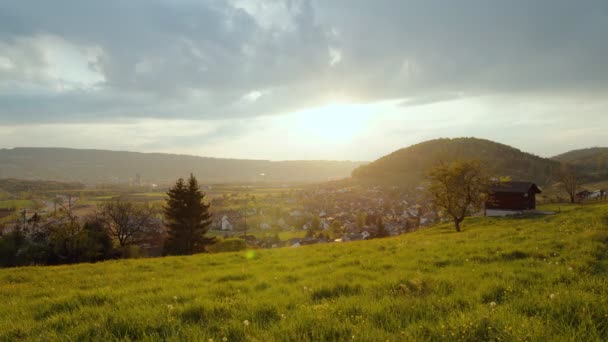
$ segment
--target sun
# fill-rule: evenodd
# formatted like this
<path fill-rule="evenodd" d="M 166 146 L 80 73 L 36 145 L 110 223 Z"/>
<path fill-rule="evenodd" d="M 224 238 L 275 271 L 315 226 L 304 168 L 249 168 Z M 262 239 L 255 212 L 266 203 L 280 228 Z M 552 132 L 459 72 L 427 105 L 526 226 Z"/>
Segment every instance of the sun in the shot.
<path fill-rule="evenodd" d="M 368 105 L 356 104 L 331 103 L 323 106 L 304 110 L 294 113 L 290 116 L 289 121 L 290 131 L 294 131 L 303 136 L 312 139 L 335 143 L 346 143 L 351 141 L 365 131 L 371 112 Z"/>

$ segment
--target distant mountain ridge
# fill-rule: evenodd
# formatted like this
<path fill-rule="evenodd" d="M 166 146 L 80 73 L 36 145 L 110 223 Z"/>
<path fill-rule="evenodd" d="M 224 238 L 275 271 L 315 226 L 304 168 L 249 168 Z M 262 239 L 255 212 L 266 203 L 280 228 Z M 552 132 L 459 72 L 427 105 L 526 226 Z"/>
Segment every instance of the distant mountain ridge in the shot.
<path fill-rule="evenodd" d="M 408 186 L 418 185 L 424 180 L 429 170 L 439 162 L 449 162 L 459 159 L 478 159 L 493 177 L 509 176 L 514 180 L 529 180 L 541 185 L 548 184 L 560 164 L 558 161 L 540 157 L 506 145 L 483 139 L 473 138 L 457 138 L 451 139 L 443 138 L 424 142 L 398 150 L 369 164 L 361 166 L 353 171 L 353 178 L 363 181 Z"/>
<path fill-rule="evenodd" d="M 171 154 L 60 148 L 33 148 L 21 147 L 10 149 L 0 149 L 0 178 L 39 179 L 61 181 L 92 183 L 126 183 L 131 181 L 139 174 L 143 182 L 163 184 L 172 183 L 179 177 L 184 177 L 192 173 L 199 178 L 201 183 L 240 182 L 319 182 L 349 177 L 353 169 L 364 164 L 364 162 L 342 161 L 279 161 L 228 159 Z"/>

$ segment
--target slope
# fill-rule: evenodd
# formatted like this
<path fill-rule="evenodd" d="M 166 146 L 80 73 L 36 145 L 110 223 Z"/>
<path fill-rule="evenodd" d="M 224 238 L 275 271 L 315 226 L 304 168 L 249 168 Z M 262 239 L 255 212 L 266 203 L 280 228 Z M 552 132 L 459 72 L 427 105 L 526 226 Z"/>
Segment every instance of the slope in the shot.
<path fill-rule="evenodd" d="M 561 213 L 553 216 L 518 218 L 475 218 L 466 220 L 463 233 L 455 233 L 450 225 L 442 225 L 399 237 L 359 242 L 221 254 L 139 260 L 127 260 L 59 267 L 32 267 L 0 270 L 0 340 L 206 340 L 227 341 L 361 340 L 365 341 L 412 340 L 600 341 L 608 339 L 608 268 L 607 259 L 608 235 L 605 224 L 599 218 L 608 213 L 608 205 L 595 205 L 582 207 L 562 207 Z"/>
<path fill-rule="evenodd" d="M 557 161 L 574 165 L 577 169 L 579 173 L 583 176 L 585 181 L 590 182 L 595 182 L 604 180 L 608 180 L 608 148 L 604 147 L 596 147 L 571 151 L 553 157 L 551 158 Z"/>

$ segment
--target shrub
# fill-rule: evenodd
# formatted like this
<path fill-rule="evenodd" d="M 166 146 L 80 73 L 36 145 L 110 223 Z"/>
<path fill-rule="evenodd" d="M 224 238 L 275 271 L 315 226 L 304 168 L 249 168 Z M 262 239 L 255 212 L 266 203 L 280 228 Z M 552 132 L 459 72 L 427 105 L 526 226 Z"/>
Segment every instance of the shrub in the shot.
<path fill-rule="evenodd" d="M 207 247 L 207 251 L 211 253 L 229 252 L 244 251 L 247 247 L 245 240 L 238 238 L 229 238 L 227 239 L 223 239 L 219 240 L 214 244 Z"/>

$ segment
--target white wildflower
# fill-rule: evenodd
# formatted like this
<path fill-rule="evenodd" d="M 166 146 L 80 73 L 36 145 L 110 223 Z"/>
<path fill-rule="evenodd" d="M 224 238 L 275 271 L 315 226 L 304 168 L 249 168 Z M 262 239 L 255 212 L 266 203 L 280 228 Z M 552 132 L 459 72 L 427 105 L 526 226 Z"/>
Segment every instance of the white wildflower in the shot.
<path fill-rule="evenodd" d="M 490 307 L 496 307 L 497 303 L 496 302 L 492 302 L 488 305 L 490 305 Z"/>
<path fill-rule="evenodd" d="M 248 320 L 244 320 L 243 323 L 246 327 L 249 326 L 250 322 Z"/>

